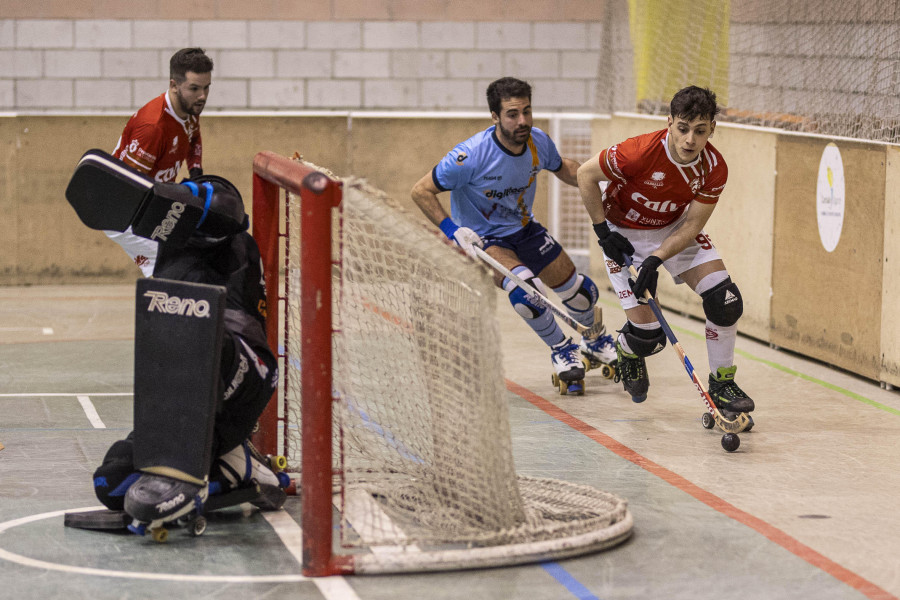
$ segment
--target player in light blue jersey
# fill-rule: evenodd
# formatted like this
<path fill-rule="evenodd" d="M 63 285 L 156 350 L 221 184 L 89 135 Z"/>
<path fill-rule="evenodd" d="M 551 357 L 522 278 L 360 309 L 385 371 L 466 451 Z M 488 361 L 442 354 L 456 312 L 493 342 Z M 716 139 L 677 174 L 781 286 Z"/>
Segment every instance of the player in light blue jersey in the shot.
<path fill-rule="evenodd" d="M 504 76 L 487 87 L 487 100 L 494 125 L 459 144 L 413 186 L 411 197 L 427 217 L 472 257 L 476 257 L 473 246 L 478 246 L 509 270 L 540 291 L 545 284 L 557 294 L 572 317 L 586 327 L 594 326 L 597 285 L 586 275 L 579 273 L 563 248 L 534 217 L 532 210 L 539 171 L 547 169 L 568 185 L 577 186 L 576 172 L 580 163 L 560 156 L 554 143 L 546 133 L 533 126 L 530 84 L 514 78 Z M 616 357 L 612 337 L 603 332 L 600 336 L 575 343 L 563 333 L 552 312 L 533 299 L 508 278 L 497 273 L 496 282 L 506 290 L 515 309 L 551 349 L 551 361 L 559 379 L 569 383 L 569 393 L 580 393 L 577 385 L 584 377 L 583 355 L 594 365 L 613 363 Z M 451 217 L 438 200 L 438 193 L 450 191 Z"/>

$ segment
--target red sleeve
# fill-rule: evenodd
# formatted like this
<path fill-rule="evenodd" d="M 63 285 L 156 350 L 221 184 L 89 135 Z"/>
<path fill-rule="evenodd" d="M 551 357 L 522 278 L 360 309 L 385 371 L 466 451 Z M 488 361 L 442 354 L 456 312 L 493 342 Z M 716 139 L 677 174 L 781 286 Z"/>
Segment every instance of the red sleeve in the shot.
<path fill-rule="evenodd" d="M 153 124 L 145 123 L 137 123 L 129 134 L 129 128 L 124 132 L 122 142 L 124 149 L 119 158 L 128 165 L 144 173 L 151 174 L 159 158 L 162 147 L 162 141 L 161 130 Z"/>
<path fill-rule="evenodd" d="M 620 181 L 625 182 L 631 174 L 634 157 L 638 155 L 635 151 L 636 142 L 634 138 L 630 138 L 625 141 L 601 151 L 599 159 L 601 168 L 608 179 L 612 181 Z"/>
<path fill-rule="evenodd" d="M 201 168 L 202 170 L 202 145 L 200 129 L 198 125 L 196 133 L 191 141 L 190 150 L 188 157 L 188 169 Z"/>
<path fill-rule="evenodd" d="M 703 187 L 698 190 L 695 199 L 699 202 L 708 204 L 712 204 L 717 202 L 726 184 L 728 175 L 727 165 L 721 155 L 713 148 L 708 148 L 709 173 L 705 180 Z"/>

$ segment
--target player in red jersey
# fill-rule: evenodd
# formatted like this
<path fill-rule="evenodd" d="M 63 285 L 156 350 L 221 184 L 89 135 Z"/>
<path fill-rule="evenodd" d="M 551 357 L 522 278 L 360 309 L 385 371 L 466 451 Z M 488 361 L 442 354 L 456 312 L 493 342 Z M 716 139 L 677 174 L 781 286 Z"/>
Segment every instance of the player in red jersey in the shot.
<path fill-rule="evenodd" d="M 738 322 L 743 310 L 741 295 L 704 228 L 727 181 L 727 166 L 721 154 L 708 141 L 715 131 L 718 108 L 714 92 L 691 85 L 677 92 L 671 102 L 667 129 L 634 137 L 605 149 L 579 167 L 577 177 L 583 200 L 604 253 L 608 275 L 628 319 L 617 340 L 618 365 L 617 376 L 636 402 L 645 400 L 649 386 L 645 358 L 664 349 L 667 338 L 649 306 L 641 300 L 646 289 L 655 297 L 659 266 L 664 266 L 678 283 L 686 283 L 702 298 L 705 315 L 708 358 L 710 367 L 709 392 L 717 407 L 732 412 L 750 412 L 755 404 L 735 383 L 734 352 Z M 624 267 L 626 256 L 631 256 L 639 275 L 632 281 Z M 601 181 L 610 182 L 603 192 L 599 186 Z"/>
<path fill-rule="evenodd" d="M 202 149 L 199 119 L 208 97 L 213 63 L 201 48 L 184 48 L 171 56 L 169 89 L 143 106 L 129 120 L 113 152 L 114 156 L 129 166 L 162 183 L 174 181 L 180 172 L 182 165 L 186 164 L 192 178 L 202 175 Z M 130 230 L 125 232 L 106 232 L 109 237 L 121 245 L 146 276 L 152 275 L 157 255 L 157 242 L 133 235 Z"/>

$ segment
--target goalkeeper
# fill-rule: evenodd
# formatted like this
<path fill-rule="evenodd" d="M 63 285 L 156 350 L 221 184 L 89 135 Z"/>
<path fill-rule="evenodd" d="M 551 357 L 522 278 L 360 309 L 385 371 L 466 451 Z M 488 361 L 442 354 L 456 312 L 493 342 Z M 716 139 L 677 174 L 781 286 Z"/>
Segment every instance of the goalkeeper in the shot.
<path fill-rule="evenodd" d="M 172 440 L 169 431 L 142 430 L 136 412 L 134 433 L 112 445 L 94 475 L 95 492 L 102 503 L 112 510 L 125 510 L 130 516 L 142 520 L 177 517 L 217 489 L 223 492 L 246 485 L 258 484 L 262 494 L 252 503 L 267 509 L 279 508 L 286 498 L 278 478 L 247 439 L 277 385 L 277 361 L 268 345 L 265 333 L 265 290 L 258 247 L 246 229 L 247 221 L 239 191 L 226 179 L 205 174 L 184 184 L 158 184 L 154 189 L 157 198 L 187 189 L 206 203 L 205 220 L 192 232 L 184 246 L 161 242 L 151 282 L 171 280 L 225 287 L 224 331 L 218 368 L 219 382 L 210 382 L 206 396 L 220 395 L 212 412 L 212 448 L 202 448 L 200 431 L 207 429 L 202 422 L 194 424 L 198 440 Z M 187 455 L 219 457 L 212 462 L 209 491 L 196 478 L 174 478 L 135 469 L 136 440 L 151 438 L 156 452 L 175 460 Z M 164 419 L 179 420 L 179 407 L 204 397 L 204 382 L 198 377 L 190 379 L 190 389 L 172 394 L 165 407 L 153 406 L 151 412 L 165 411 Z M 145 354 L 172 352 L 160 339 L 167 340 L 166 332 L 153 336 L 136 328 L 134 343 L 151 347 Z M 215 355 L 214 348 L 198 348 L 194 362 L 182 366 L 191 373 L 200 371 L 201 363 Z M 136 371 L 150 369 L 151 387 L 154 376 L 166 387 L 167 373 L 154 373 L 152 365 L 137 364 Z M 166 506 L 165 514 L 158 514 L 159 506 Z M 148 373 L 135 373 L 140 376 L 147 380 Z M 140 402 L 136 389 L 135 403 Z"/>
<path fill-rule="evenodd" d="M 568 185 L 576 185 L 577 162 L 560 156 L 552 139 L 543 131 L 533 126 L 530 84 L 514 78 L 505 77 L 491 83 L 486 90 L 493 125 L 459 144 L 415 184 L 411 192 L 412 198 L 429 220 L 440 228 L 446 236 L 474 257 L 473 245 L 478 246 L 516 275 L 534 285 L 536 279 L 555 291 L 572 317 L 587 328 L 594 325 L 598 288 L 587 275 L 579 273 L 563 248 L 535 218 L 532 212 L 538 171 L 546 169 Z M 535 302 L 509 279 L 497 274 L 495 278 L 499 286 L 506 290 L 514 309 L 550 348 L 552 365 L 561 381 L 575 382 L 584 378 L 583 355 L 593 363 L 609 363 L 615 360 L 614 341 L 605 331 L 593 339 L 581 339 L 579 344 L 566 337 L 550 310 Z M 446 213 L 437 196 L 450 190 L 451 216 Z"/>
<path fill-rule="evenodd" d="M 606 259 L 607 273 L 628 319 L 616 342 L 618 361 L 617 376 L 636 402 L 645 400 L 649 386 L 645 358 L 662 350 L 667 338 L 647 303 L 641 303 L 646 289 L 655 297 L 659 266 L 664 266 L 677 283 L 685 283 L 701 297 L 706 319 L 707 350 L 710 369 L 709 394 L 719 409 L 735 413 L 753 411 L 754 403 L 735 382 L 734 353 L 738 322 L 743 310 L 741 294 L 703 228 L 715 209 L 729 172 L 723 157 L 708 141 L 715 131 L 718 108 L 714 92 L 691 85 L 676 93 L 671 102 L 667 128 L 632 138 L 607 148 L 580 166 L 577 172 L 578 185 Z M 628 256 L 639 270 L 637 280 L 630 280 L 624 265 Z M 605 191 L 599 188 L 600 181 L 610 181 Z"/>

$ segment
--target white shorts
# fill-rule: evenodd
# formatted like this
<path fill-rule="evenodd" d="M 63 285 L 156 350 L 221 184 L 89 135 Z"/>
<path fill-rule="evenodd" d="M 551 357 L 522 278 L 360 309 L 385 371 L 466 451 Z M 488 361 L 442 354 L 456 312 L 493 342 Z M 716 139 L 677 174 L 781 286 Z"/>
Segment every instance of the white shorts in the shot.
<path fill-rule="evenodd" d="M 130 225 L 124 232 L 110 231 L 103 231 L 109 238 L 121 246 L 132 260 L 141 270 L 145 277 L 151 277 L 153 273 L 158 253 L 158 242 L 145 238 L 133 234 Z"/>
<path fill-rule="evenodd" d="M 705 263 L 721 259 L 707 233 L 701 230 L 691 246 L 663 262 L 663 265 L 677 284 L 685 283 L 678 275 L 692 268 Z M 609 222 L 610 230 L 621 234 L 631 242 L 635 249 L 633 260 L 634 267 L 638 269 L 646 257 L 659 247 L 662 243 L 682 221 L 681 219 L 661 229 L 642 229 L 620 228 Z M 628 283 L 630 275 L 627 269 L 604 256 L 609 279 L 620 301 L 622 308 L 626 310 L 637 307 L 638 303 Z"/>

